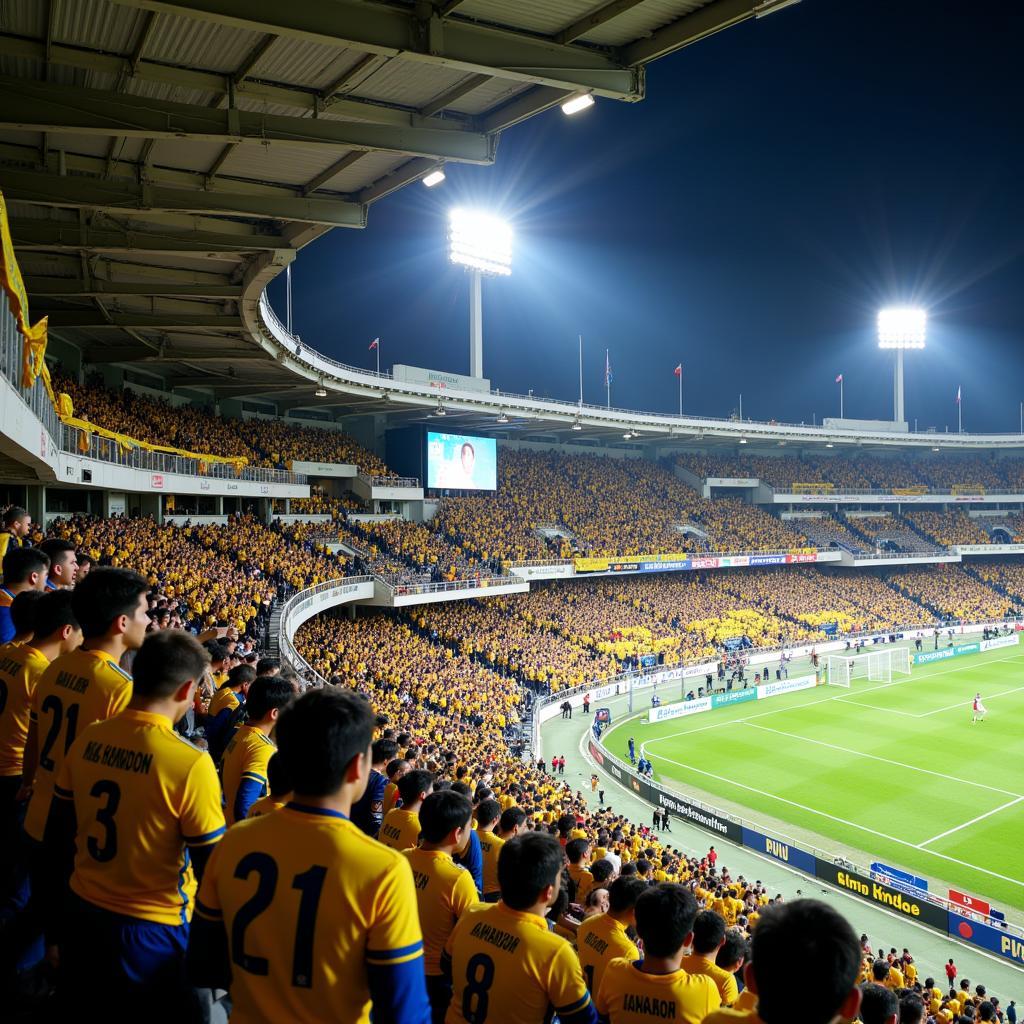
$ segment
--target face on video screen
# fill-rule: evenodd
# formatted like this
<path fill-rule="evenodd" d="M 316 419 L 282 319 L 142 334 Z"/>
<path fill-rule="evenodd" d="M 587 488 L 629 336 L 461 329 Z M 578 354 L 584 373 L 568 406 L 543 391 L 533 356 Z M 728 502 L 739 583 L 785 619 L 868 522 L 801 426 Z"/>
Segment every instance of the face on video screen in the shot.
<path fill-rule="evenodd" d="M 427 487 L 460 490 L 493 490 L 496 486 L 496 443 L 494 439 L 429 432 L 427 436 Z"/>

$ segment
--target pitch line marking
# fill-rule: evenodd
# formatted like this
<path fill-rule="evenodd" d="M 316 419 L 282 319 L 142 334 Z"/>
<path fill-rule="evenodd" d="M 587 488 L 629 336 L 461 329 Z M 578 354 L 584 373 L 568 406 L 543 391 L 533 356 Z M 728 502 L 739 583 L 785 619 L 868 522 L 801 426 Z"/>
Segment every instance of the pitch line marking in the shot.
<path fill-rule="evenodd" d="M 659 755 L 659 760 L 675 765 L 684 769 L 751 792 L 848 826 L 856 830 L 868 833 L 897 844 L 990 876 L 1020 887 L 1024 889 L 1024 882 L 936 851 L 925 849 L 907 840 L 901 839 L 848 820 L 742 783 L 733 778 L 724 777 Z"/>
<path fill-rule="evenodd" d="M 1016 800 L 1024 800 L 1024 796 L 996 787 L 959 778 L 951 775 L 895 760 L 804 736 L 751 723 L 748 727 L 821 746 L 834 750 L 881 762 L 890 765 L 930 775 L 946 780 L 1012 797 Z"/>
<path fill-rule="evenodd" d="M 912 716 L 916 718 L 924 718 L 939 713 L 959 708 L 971 708 L 971 700 L 956 703 L 948 706 Z M 1020 686 L 988 696 L 984 699 L 989 700 L 1003 696 L 1019 692 L 1024 690 L 1024 686 Z"/>
<path fill-rule="evenodd" d="M 917 718 L 922 716 L 890 708 L 886 708 L 855 700 L 845 696 L 839 696 L 832 699 L 844 703 L 854 705 L 877 712 L 884 711 L 887 715 L 894 714 L 906 717 Z"/>
<path fill-rule="evenodd" d="M 1017 798 L 978 816 L 962 824 L 947 830 L 917 845 L 917 848 L 922 850 L 931 843 L 970 826 L 984 819 L 1002 811 L 1024 800 L 1024 796 L 1018 796 Z M 934 853 L 934 851 L 927 850 L 923 852 Z"/>
<path fill-rule="evenodd" d="M 773 715 L 806 708 L 821 703 L 844 699 L 846 694 L 842 693 L 801 704 L 790 705 L 744 717 L 707 725 L 695 729 L 683 730 L 645 741 L 641 745 L 642 751 L 659 742 L 714 729 L 722 728 Z M 908 677 L 875 686 L 858 689 L 858 694 L 863 694 L 905 684 L 916 681 L 913 676 Z M 983 662 L 987 665 L 1024 659 L 1024 653 Z M 962 671 L 965 666 L 961 666 L 930 673 L 924 681 L 953 672 Z M 879 711 L 890 711 L 886 708 L 870 706 Z"/>

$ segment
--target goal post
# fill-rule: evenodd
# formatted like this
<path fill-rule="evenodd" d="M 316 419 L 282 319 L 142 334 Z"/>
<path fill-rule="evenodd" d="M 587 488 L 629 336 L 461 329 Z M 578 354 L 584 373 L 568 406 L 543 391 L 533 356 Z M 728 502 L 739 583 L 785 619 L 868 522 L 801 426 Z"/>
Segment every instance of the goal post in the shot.
<path fill-rule="evenodd" d="M 870 681 L 891 682 L 893 671 L 903 671 L 909 674 L 909 660 L 906 649 L 901 649 L 903 657 L 894 659 L 894 653 L 900 653 L 891 649 L 883 649 L 852 656 L 838 655 L 830 655 L 828 659 L 828 670 L 827 685 L 850 688 L 853 679 L 864 678 Z M 894 666 L 894 660 L 899 664 Z"/>

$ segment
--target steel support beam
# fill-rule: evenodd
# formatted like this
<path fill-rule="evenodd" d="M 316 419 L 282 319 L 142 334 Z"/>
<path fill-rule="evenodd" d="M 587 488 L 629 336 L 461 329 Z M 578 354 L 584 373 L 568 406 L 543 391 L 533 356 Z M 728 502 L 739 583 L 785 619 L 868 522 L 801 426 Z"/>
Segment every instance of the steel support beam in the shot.
<path fill-rule="evenodd" d="M 64 176 L 0 169 L 0 184 L 9 200 L 49 207 L 87 208 L 111 212 L 195 213 L 221 215 L 237 215 L 323 224 L 335 227 L 364 227 L 366 223 L 366 207 L 341 200 L 292 196 L 269 197 L 225 192 L 215 189 L 207 191 L 171 188 L 153 183 L 134 185 L 125 179 L 107 180 L 77 176 Z"/>
<path fill-rule="evenodd" d="M 564 90 L 538 86 L 515 97 L 500 107 L 489 112 L 482 120 L 483 130 L 498 132 L 519 123 L 562 103 L 572 95 Z"/>
<path fill-rule="evenodd" d="M 240 318 L 234 315 L 214 314 L 181 314 L 172 312 L 157 314 L 111 312 L 105 316 L 101 312 L 84 308 L 77 310 L 59 310 L 47 309 L 45 305 L 37 303 L 40 309 L 33 308 L 33 315 L 50 317 L 50 325 L 56 328 L 120 329 L 181 331 L 191 329 L 203 329 L 235 332 L 245 330 Z"/>
<path fill-rule="evenodd" d="M 361 203 L 368 205 L 418 179 L 436 168 L 438 162 L 423 158 L 419 158 L 407 162 L 384 176 L 356 194 L 355 198 Z"/>
<path fill-rule="evenodd" d="M 302 118 L 230 109 L 222 110 L 95 90 L 75 89 L 73 104 L 68 102 L 67 90 L 60 86 L 2 76 L 0 86 L 5 101 L 0 107 L 0 127 L 28 131 L 61 131 L 94 135 L 222 142 L 248 142 L 262 146 L 284 146 L 318 149 L 342 146 L 348 149 L 380 150 L 417 156 L 422 155 L 462 162 L 488 164 L 493 162 L 494 140 L 485 134 L 425 128 L 367 124 L 324 118 Z"/>
<path fill-rule="evenodd" d="M 353 117 L 373 123 L 400 126 L 436 127 L 448 130 L 471 129 L 472 125 L 451 118 L 424 120 L 413 111 L 389 104 L 365 99 L 328 98 L 355 73 L 353 69 L 321 94 L 311 89 L 246 80 L 234 87 L 236 98 L 243 97 L 260 102 L 272 103 L 310 113 L 328 110 L 335 115 Z M 132 58 L 54 43 L 50 48 L 50 57 L 55 64 L 117 76 L 130 73 L 141 81 L 165 84 L 208 93 L 214 98 L 222 97 L 230 87 L 231 79 L 229 75 L 143 60 L 132 71 Z M 0 55 L 46 62 L 47 49 L 43 42 L 0 33 Z M 382 58 L 369 56 L 365 64 L 381 64 Z"/>
<path fill-rule="evenodd" d="M 293 247 L 279 235 L 265 234 L 238 235 L 225 233 L 164 231 L 152 228 L 129 230 L 117 227 L 84 227 L 78 223 L 15 218 L 9 222 L 16 249 L 28 251 L 64 250 L 162 255 L 170 252 L 210 256 L 223 256 L 236 259 L 242 254 L 273 250 L 292 252 Z"/>
<path fill-rule="evenodd" d="M 329 3 L 283 4 L 276 0 L 114 0 L 125 5 L 260 32 L 268 32 L 330 46 L 359 49 L 367 52 L 469 72 L 575 90 L 587 90 L 608 98 L 632 101 L 643 99 L 642 81 L 608 51 L 565 45 L 512 29 L 456 18 L 445 18 L 436 10 L 421 18 L 422 4 L 418 10 L 355 0 L 333 0 Z"/>
<path fill-rule="evenodd" d="M 186 284 L 174 281 L 133 282 L 128 283 L 94 279 L 87 282 L 79 279 L 28 276 L 25 280 L 30 296 L 113 298 L 143 296 L 168 296 L 189 298 L 238 299 L 241 293 L 240 285 Z"/>
<path fill-rule="evenodd" d="M 457 85 L 450 88 L 420 109 L 420 113 L 424 116 L 431 116 L 440 112 L 492 79 L 492 76 L 479 74 L 469 76 Z"/>
<path fill-rule="evenodd" d="M 562 44 L 568 44 L 624 13 L 640 5 L 645 0 L 611 0 L 600 8 L 580 18 L 569 25 L 556 36 L 557 41 Z"/>
<path fill-rule="evenodd" d="M 173 349 L 168 347 L 155 351 L 141 351 L 138 346 L 111 346 L 97 349 L 90 349 L 83 356 L 83 361 L 92 365 L 126 362 L 213 362 L 220 361 L 233 363 L 240 359 L 267 362 L 267 358 L 257 349 L 246 350 L 232 349 L 218 352 L 209 348 L 196 350 Z"/>
<path fill-rule="evenodd" d="M 619 53 L 625 64 L 634 65 L 649 62 L 692 44 L 718 32 L 764 13 L 763 8 L 771 9 L 769 3 L 761 3 L 756 0 L 715 0 L 710 4 L 682 17 L 655 31 L 648 37 L 624 47 Z"/>

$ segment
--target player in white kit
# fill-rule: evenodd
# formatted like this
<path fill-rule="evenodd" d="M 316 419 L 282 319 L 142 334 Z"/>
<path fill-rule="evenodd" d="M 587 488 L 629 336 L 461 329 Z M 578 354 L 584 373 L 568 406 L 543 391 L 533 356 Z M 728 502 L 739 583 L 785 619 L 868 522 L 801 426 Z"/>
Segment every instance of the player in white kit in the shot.
<path fill-rule="evenodd" d="M 977 693 L 972 703 L 972 724 L 979 721 L 984 721 L 987 710 L 981 700 L 980 693 Z"/>

